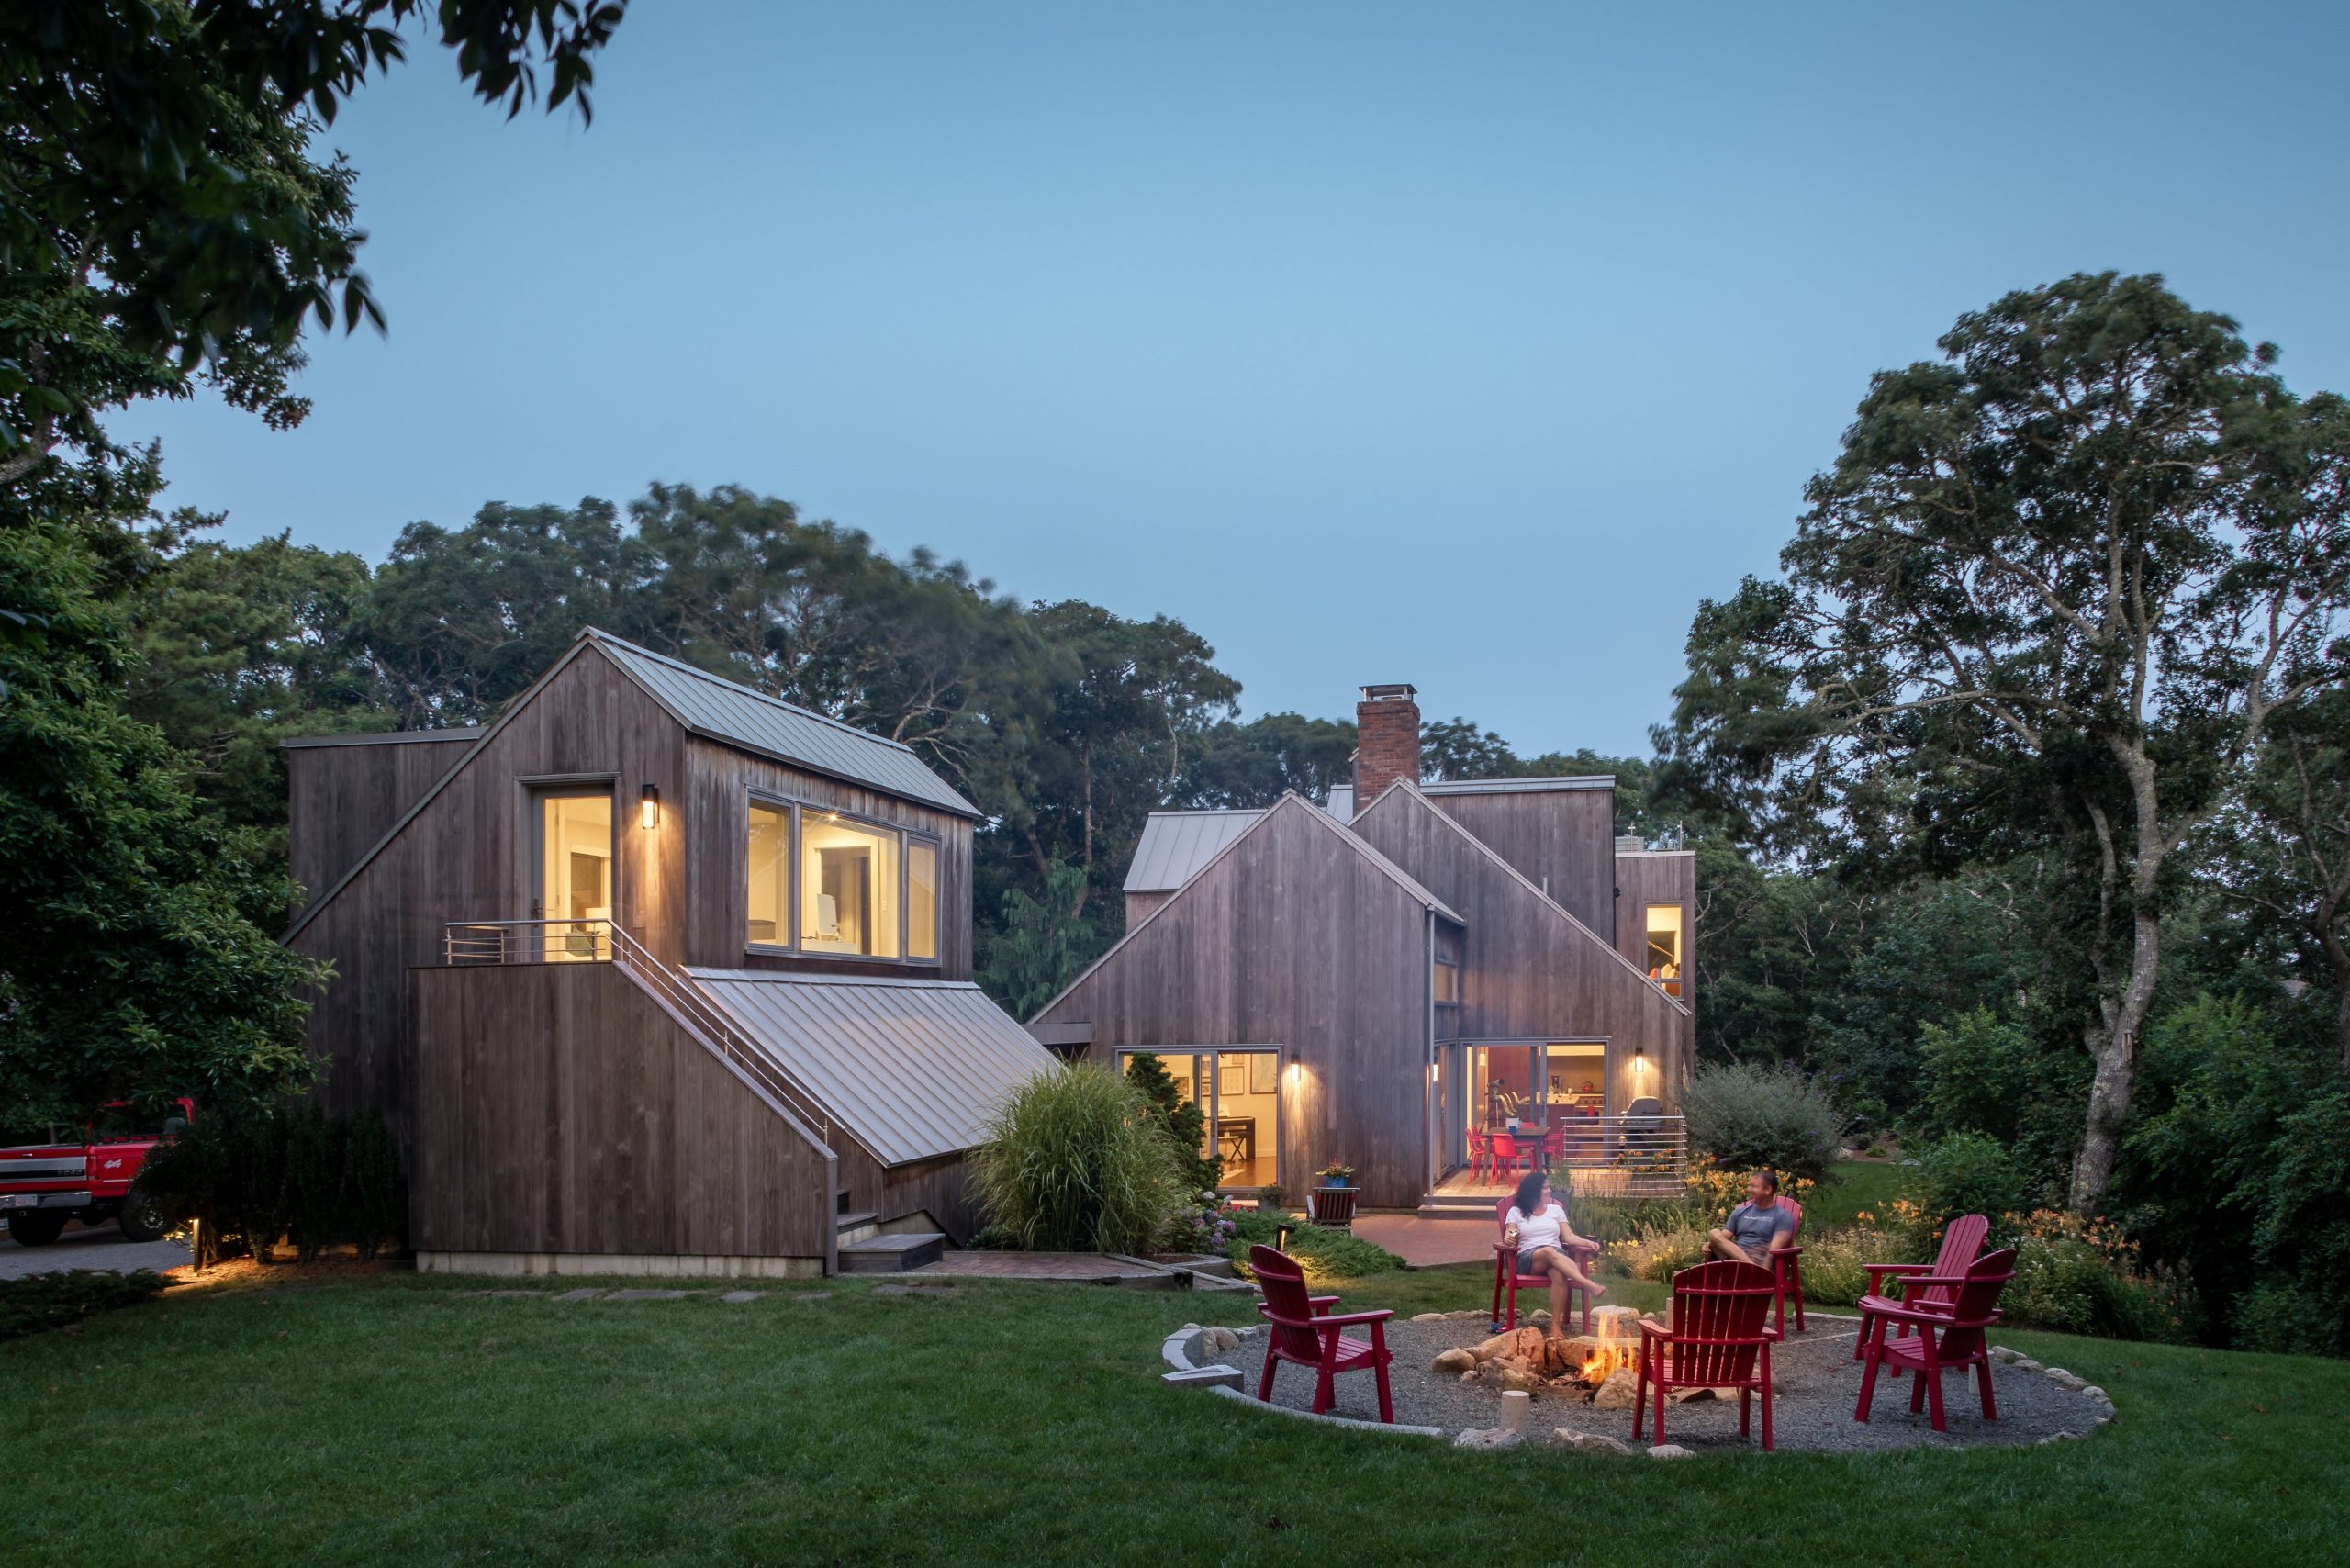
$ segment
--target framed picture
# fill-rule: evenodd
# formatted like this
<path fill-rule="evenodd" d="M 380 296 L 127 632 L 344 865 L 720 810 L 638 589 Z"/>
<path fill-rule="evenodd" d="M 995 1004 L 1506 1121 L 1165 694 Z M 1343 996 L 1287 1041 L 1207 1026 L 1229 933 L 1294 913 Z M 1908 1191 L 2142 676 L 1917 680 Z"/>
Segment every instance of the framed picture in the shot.
<path fill-rule="evenodd" d="M 1237 1055 L 1225 1055 L 1218 1058 L 1218 1091 L 1221 1095 L 1237 1096 L 1248 1093 L 1248 1070 L 1244 1058 Z"/>
<path fill-rule="evenodd" d="M 1280 1068 L 1279 1058 L 1274 1053 L 1252 1053 L 1249 1058 L 1250 1089 L 1254 1093 L 1270 1094 L 1277 1091 Z"/>

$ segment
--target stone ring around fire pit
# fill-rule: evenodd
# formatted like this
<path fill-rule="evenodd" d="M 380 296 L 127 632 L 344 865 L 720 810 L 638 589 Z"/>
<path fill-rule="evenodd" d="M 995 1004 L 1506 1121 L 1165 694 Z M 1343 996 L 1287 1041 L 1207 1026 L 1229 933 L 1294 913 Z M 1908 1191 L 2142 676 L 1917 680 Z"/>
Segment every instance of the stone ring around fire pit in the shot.
<path fill-rule="evenodd" d="M 1261 1406 L 1253 1396 L 1265 1355 L 1261 1326 L 1238 1330 L 1184 1325 L 1162 1343 L 1169 1384 L 1209 1387 L 1256 1407 L 1353 1428 L 1447 1439 L 1469 1448 L 1547 1443 L 1600 1452 L 1637 1453 L 1656 1439 L 1646 1428 L 1637 1447 L 1629 1431 L 1639 1342 L 1634 1310 L 1604 1306 L 1594 1311 L 1592 1335 L 1550 1338 L 1538 1327 L 1494 1335 L 1483 1312 L 1427 1314 L 1386 1324 L 1395 1424 L 1378 1423 L 1375 1379 L 1364 1372 L 1340 1377 L 1330 1414 L 1311 1417 L 1312 1372 L 1284 1364 L 1277 1372 L 1273 1402 Z M 1908 1413 L 1909 1378 L 1882 1372 L 1870 1423 L 1853 1420 L 1862 1368 L 1852 1359 L 1858 1324 L 1851 1317 L 1812 1312 L 1809 1330 L 1773 1348 L 1775 1443 L 1781 1450 L 1850 1451 L 2050 1444 L 2087 1437 L 2113 1418 L 2114 1406 L 2102 1390 L 2001 1347 L 1992 1352 L 1998 1421 L 1981 1419 L 1972 1373 L 1945 1375 L 1946 1433 L 1933 1433 L 1927 1415 Z M 1760 1438 L 1739 1438 L 1737 1396 L 1676 1391 L 1667 1410 L 1667 1441 L 1678 1452 L 1758 1452 Z M 1524 1394 L 1528 1405 L 1522 1435 L 1504 1431 L 1504 1394 Z"/>

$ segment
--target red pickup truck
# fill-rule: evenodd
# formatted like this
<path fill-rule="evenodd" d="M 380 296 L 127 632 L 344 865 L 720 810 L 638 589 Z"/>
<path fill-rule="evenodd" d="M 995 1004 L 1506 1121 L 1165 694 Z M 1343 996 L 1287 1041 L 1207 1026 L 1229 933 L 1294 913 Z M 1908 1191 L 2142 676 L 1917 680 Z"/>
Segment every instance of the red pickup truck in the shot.
<path fill-rule="evenodd" d="M 80 1218 L 87 1226 L 116 1220 L 125 1239 L 142 1242 L 159 1239 L 164 1228 L 158 1216 L 132 1191 L 134 1181 L 150 1150 L 193 1119 L 193 1103 L 184 1097 L 176 1102 L 176 1114 L 161 1119 L 137 1117 L 127 1104 L 109 1104 L 82 1141 L 0 1148 L 0 1212 L 6 1215 L 10 1234 L 19 1245 L 38 1247 L 54 1243 L 69 1218 Z"/>

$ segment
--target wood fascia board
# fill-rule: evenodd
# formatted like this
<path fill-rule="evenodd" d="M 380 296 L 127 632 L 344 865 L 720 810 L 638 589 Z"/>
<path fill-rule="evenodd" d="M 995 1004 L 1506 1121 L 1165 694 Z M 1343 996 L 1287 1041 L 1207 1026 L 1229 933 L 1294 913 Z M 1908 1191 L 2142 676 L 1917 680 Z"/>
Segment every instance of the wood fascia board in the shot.
<path fill-rule="evenodd" d="M 570 666 L 593 642 L 588 633 L 583 631 L 560 659 L 508 705 L 494 722 L 481 730 L 476 739 L 419 801 L 392 825 L 327 892 L 318 897 L 297 915 L 279 939 L 282 945 L 290 943 L 350 885 L 449 786 L 558 675 Z"/>
<path fill-rule="evenodd" d="M 1209 872 L 1254 837 L 1287 808 L 1300 809 L 1335 832 L 1353 840 L 1352 832 L 1326 817 L 1327 813 L 1291 790 L 1287 791 L 1251 825 L 1225 844 L 1179 887 L 1025 1023 L 1032 1029 L 1056 1008 L 1203 881 Z M 1439 913 L 1466 927 L 1460 918 L 1410 879 L 1371 846 L 1355 839 L 1352 846 L 1419 907 Z"/>
<path fill-rule="evenodd" d="M 1490 865 L 1514 881 L 1574 931 L 1598 947 L 1652 994 L 1685 1017 L 1695 1016 L 1684 1002 L 1662 991 L 1632 961 L 1533 882 L 1468 828 L 1448 814 L 1412 782 L 1399 777 L 1364 811 L 1358 812 L 1354 820 L 1360 823 L 1400 790 L 1448 828 L 1471 845 Z"/>

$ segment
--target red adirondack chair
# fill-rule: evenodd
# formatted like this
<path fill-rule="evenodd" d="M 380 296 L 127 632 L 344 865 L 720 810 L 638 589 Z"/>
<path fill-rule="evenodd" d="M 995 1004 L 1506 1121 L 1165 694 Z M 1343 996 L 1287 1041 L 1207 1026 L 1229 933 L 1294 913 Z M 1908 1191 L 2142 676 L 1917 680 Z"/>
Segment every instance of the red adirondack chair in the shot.
<path fill-rule="evenodd" d="M 1491 1316 L 1497 1332 L 1515 1327 L 1516 1294 L 1520 1288 L 1548 1291 L 1551 1282 L 1549 1274 L 1520 1273 L 1517 1268 L 1517 1249 L 1498 1237 L 1494 1243 L 1495 1274 Z M 1597 1243 L 1586 1240 L 1569 1244 L 1563 1249 L 1573 1255 L 1588 1275 L 1601 1249 Z M 1581 1298 L 1582 1333 L 1591 1334 L 1592 1296 L 1582 1286 L 1569 1286 L 1570 1309 L 1577 1297 Z M 1505 1238 L 1508 1214 L 1514 1198 L 1505 1195 L 1496 1204 L 1497 1231 Z M 1504 1314 L 1505 1291 L 1507 1297 L 1506 1317 Z"/>
<path fill-rule="evenodd" d="M 1687 1269 L 1673 1276 L 1673 1327 L 1644 1317 L 1639 1321 L 1642 1338 L 1631 1436 L 1639 1441 L 1651 1390 L 1653 1386 L 1655 1444 L 1664 1444 L 1667 1392 L 1681 1387 L 1739 1388 L 1740 1394 L 1740 1437 L 1750 1435 L 1752 1395 L 1761 1393 L 1762 1450 L 1774 1450 L 1770 1345 L 1782 1336 L 1766 1323 L 1776 1291 L 1772 1271 L 1741 1261 L 1721 1259 Z"/>
<path fill-rule="evenodd" d="M 1867 1347 L 1882 1330 L 1881 1309 L 1888 1305 L 1919 1311 L 1947 1310 L 1987 1236 L 1988 1219 L 1980 1214 L 1958 1216 L 1947 1226 L 1934 1264 L 1867 1264 L 1868 1286 L 1858 1305 L 1862 1320 L 1853 1360 L 1864 1361 Z M 1885 1282 L 1889 1276 L 1897 1281 L 1897 1294 L 1887 1294 Z"/>
<path fill-rule="evenodd" d="M 1393 1358 L 1383 1343 L 1383 1324 L 1393 1316 L 1390 1308 L 1341 1315 L 1333 1313 L 1338 1296 L 1308 1296 L 1300 1266 L 1292 1259 L 1260 1244 L 1250 1248 L 1250 1266 L 1265 1296 L 1257 1310 L 1271 1325 L 1259 1396 L 1261 1402 L 1270 1402 L 1278 1361 L 1315 1368 L 1318 1381 L 1311 1407 L 1315 1414 L 1326 1413 L 1332 1401 L 1335 1375 L 1369 1369 L 1376 1373 L 1381 1421 L 1393 1424 L 1393 1412 L 1388 1369 Z M 1369 1339 L 1345 1330 L 1367 1326 Z"/>
<path fill-rule="evenodd" d="M 1997 1419 L 1986 1329 L 2001 1319 L 1995 1303 L 2012 1276 L 2015 1250 L 2008 1248 L 1974 1261 L 1945 1310 L 1918 1310 L 1887 1303 L 1876 1312 L 1882 1326 L 1877 1338 L 1868 1345 L 1855 1420 L 1867 1423 L 1879 1367 L 1915 1373 L 1910 1409 L 1913 1415 L 1930 1401 L 1930 1426 L 1935 1432 L 1947 1431 L 1940 1376 L 1944 1371 L 1973 1366 L 1976 1371 L 1984 1420 Z M 1897 1336 L 1885 1331 L 1891 1325 L 1903 1325 L 1908 1331 Z"/>
<path fill-rule="evenodd" d="M 1775 1328 L 1785 1336 L 1786 1303 L 1792 1297 L 1795 1304 L 1797 1332 L 1806 1330 L 1805 1305 L 1802 1292 L 1800 1260 L 1803 1249 L 1799 1243 L 1770 1253 L 1774 1279 Z M 1790 1211 L 1794 1227 L 1792 1234 L 1800 1238 L 1803 1212 L 1800 1204 L 1792 1199 L 1782 1197 L 1776 1201 Z"/>

